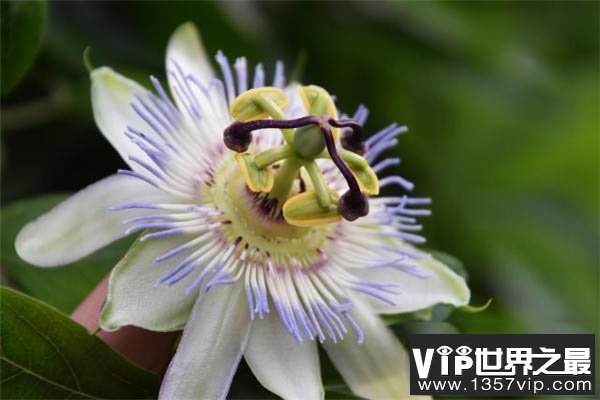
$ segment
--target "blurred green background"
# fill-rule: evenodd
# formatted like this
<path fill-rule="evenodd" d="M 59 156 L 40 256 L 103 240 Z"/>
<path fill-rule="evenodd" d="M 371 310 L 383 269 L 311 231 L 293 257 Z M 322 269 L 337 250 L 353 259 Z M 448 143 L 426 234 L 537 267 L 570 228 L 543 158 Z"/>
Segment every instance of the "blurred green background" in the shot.
<path fill-rule="evenodd" d="M 29 270 L 13 256 L 12 235 L 27 216 L 57 200 L 53 198 L 30 199 L 43 194 L 74 191 L 114 172 L 124 164 L 94 126 L 89 97 L 89 80 L 81 59 L 85 46 L 91 46 L 93 65 L 109 65 L 147 85 L 149 73 L 162 77 L 165 45 L 175 27 L 189 19 L 198 25 L 210 54 L 222 49 L 231 59 L 246 54 L 251 65 L 262 60 L 271 72 L 275 59 L 285 60 L 288 72 L 302 73 L 302 82 L 322 85 L 337 96 L 340 109 L 352 111 L 362 102 L 372 110 L 367 126 L 371 133 L 394 121 L 408 125 L 410 132 L 400 139 L 401 173 L 417 184 L 416 194 L 433 197 L 433 215 L 425 223 L 428 246 L 455 255 L 467 267 L 475 305 L 493 297 L 493 304 L 481 314 L 454 313 L 449 321 L 467 333 L 540 333 L 595 332 L 598 326 L 599 204 L 599 2 L 227 2 L 72 2 L 50 2 L 27 14 L 21 33 L 11 36 L 4 31 L 7 2 L 3 2 L 2 193 L 3 215 L 2 267 L 5 281 L 68 312 L 105 272 L 127 243 L 102 253 L 106 264 L 90 266 L 86 259 L 70 272 Z M 23 78 L 11 88 L 13 62 L 4 63 L 7 51 L 23 57 Z M 57 287 L 74 293 L 67 301 L 57 294 Z M 16 43 L 6 44 L 7 35 Z"/>

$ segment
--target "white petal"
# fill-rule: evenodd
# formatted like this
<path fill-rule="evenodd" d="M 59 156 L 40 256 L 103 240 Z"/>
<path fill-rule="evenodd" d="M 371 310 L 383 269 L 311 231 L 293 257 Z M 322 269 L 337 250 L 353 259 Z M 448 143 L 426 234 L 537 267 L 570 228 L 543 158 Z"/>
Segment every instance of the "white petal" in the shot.
<path fill-rule="evenodd" d="M 129 157 L 134 156 L 144 161 L 150 161 L 149 157 L 124 134 L 128 126 L 137 129 L 142 130 L 154 138 L 152 131 L 132 107 L 131 103 L 136 101 L 136 94 L 146 100 L 148 94 L 147 90 L 137 83 L 119 74 L 107 67 L 102 67 L 92 71 L 91 76 L 92 85 L 91 90 L 91 98 L 94 117 L 97 125 L 105 137 L 113 146 L 125 161 L 134 169 L 139 169 L 138 165 L 130 162 Z"/>
<path fill-rule="evenodd" d="M 177 64 L 185 74 L 192 74 L 200 81 L 205 84 L 214 77 L 214 73 L 201 40 L 200 34 L 193 23 L 189 22 L 179 26 L 172 35 L 169 41 L 167 48 L 165 64 L 167 67 L 167 73 L 170 89 L 173 91 L 174 83 L 174 77 L 169 74 L 169 69 L 177 74 Z M 174 96 L 177 99 L 173 92 Z"/>
<path fill-rule="evenodd" d="M 200 298 L 194 307 L 175 355 L 164 378 L 159 395 L 159 399 L 208 399 L 213 400 L 225 398 L 246 344 L 250 326 L 245 293 L 240 282 L 232 286 L 216 286 Z"/>
<path fill-rule="evenodd" d="M 197 296 L 193 295 L 186 296 L 184 292 L 185 284 L 170 287 L 165 285 L 155 286 L 156 281 L 168 273 L 168 268 L 165 263 L 159 264 L 155 263 L 154 259 L 190 239 L 190 237 L 175 236 L 143 241 L 136 241 L 125 256 L 112 271 L 109 284 L 107 299 L 100 316 L 100 326 L 105 330 L 114 330 L 125 325 L 132 325 L 155 331 L 170 331 L 182 329 L 187 321 Z M 168 261 L 169 266 L 175 265 L 183 259 L 188 254 L 183 254 Z"/>
<path fill-rule="evenodd" d="M 120 205 L 133 200 L 137 201 L 152 200 L 164 197 L 162 193 L 145 182 L 129 176 L 113 175 L 97 182 L 87 187 L 56 206 L 51 210 L 25 226 L 19 233 L 15 242 L 16 251 L 23 260 L 39 266 L 48 267 L 67 264 L 77 260 L 124 236 L 126 228 L 122 223 L 123 219 L 131 216 L 137 211 L 109 211 L 110 207 Z"/>
<path fill-rule="evenodd" d="M 255 320 L 252 326 L 244 357 L 256 377 L 263 386 L 272 392 L 286 400 L 307 399 L 322 399 L 324 395 L 321 379 L 317 345 L 314 341 L 297 342 L 292 335 L 287 332 L 276 314 L 272 312 L 267 314 L 263 320 Z"/>
<path fill-rule="evenodd" d="M 470 297 L 470 291 L 464 279 L 438 260 L 409 246 L 405 245 L 409 250 L 426 256 L 413 262 L 423 271 L 431 276 L 425 277 L 418 277 L 391 267 L 367 269 L 352 269 L 352 273 L 366 280 L 384 283 L 390 283 L 396 285 L 393 289 L 399 293 L 388 296 L 397 304 L 391 305 L 369 296 L 365 296 L 372 307 L 379 313 L 384 314 L 407 313 L 427 308 L 439 303 L 451 304 L 457 307 L 468 304 Z"/>
<path fill-rule="evenodd" d="M 351 335 L 345 336 L 344 340 L 336 344 L 330 341 L 324 342 L 324 347 L 332 361 L 350 388 L 356 395 L 371 399 L 429 399 L 429 396 L 410 396 L 409 377 L 409 356 L 403 346 L 390 330 L 367 304 L 358 299 L 354 298 L 353 318 L 363 331 L 365 336 L 362 344 L 357 343 L 356 338 Z"/>

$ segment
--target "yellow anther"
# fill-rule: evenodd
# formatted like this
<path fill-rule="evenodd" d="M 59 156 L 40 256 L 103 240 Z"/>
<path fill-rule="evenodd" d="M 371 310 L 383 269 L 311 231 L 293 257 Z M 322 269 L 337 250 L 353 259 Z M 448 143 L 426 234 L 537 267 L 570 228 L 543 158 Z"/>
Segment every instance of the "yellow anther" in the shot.
<path fill-rule="evenodd" d="M 338 196 L 336 192 L 330 191 L 333 204 L 327 208 L 322 207 L 319 201 L 319 198 L 315 192 L 310 191 L 299 194 L 292 197 L 286 201 L 283 207 L 283 215 L 285 219 L 289 224 L 302 227 L 308 227 L 336 222 L 342 218 L 337 210 Z"/>
<path fill-rule="evenodd" d="M 238 96 L 232 103 L 230 107 L 230 114 L 236 121 L 246 122 L 261 119 L 268 118 L 271 114 L 265 105 L 269 106 L 275 110 L 283 110 L 289 103 L 289 99 L 281 89 L 274 87 L 262 87 L 249 90 Z"/>
<path fill-rule="evenodd" d="M 379 183 L 378 178 L 374 171 L 368 166 L 365 168 L 353 168 L 351 165 L 350 168 L 357 179 L 359 185 L 362 191 L 366 194 L 371 196 L 375 196 L 379 194 Z"/>
<path fill-rule="evenodd" d="M 371 196 L 375 196 L 379 194 L 379 181 L 377 176 L 369 165 L 363 165 L 347 163 L 349 167 L 356 178 L 361 189 L 364 193 Z"/>
<path fill-rule="evenodd" d="M 260 169 L 256 165 L 251 154 L 247 153 L 237 153 L 235 156 L 246 183 L 250 190 L 254 192 L 268 192 L 272 189 L 274 182 L 274 175 L 268 167 Z"/>
<path fill-rule="evenodd" d="M 379 194 L 379 181 L 377 176 L 368 163 L 362 156 L 347 150 L 341 150 L 340 155 L 356 178 L 361 189 L 366 195 L 374 196 Z"/>
<path fill-rule="evenodd" d="M 297 89 L 299 94 L 308 113 L 315 116 L 322 116 L 326 115 L 332 118 L 336 119 L 338 118 L 337 109 L 333 100 L 328 92 L 324 89 L 315 85 L 304 86 L 298 85 Z M 331 129 L 335 140 L 337 141 L 339 136 L 339 132 L 338 128 L 332 127 Z"/>

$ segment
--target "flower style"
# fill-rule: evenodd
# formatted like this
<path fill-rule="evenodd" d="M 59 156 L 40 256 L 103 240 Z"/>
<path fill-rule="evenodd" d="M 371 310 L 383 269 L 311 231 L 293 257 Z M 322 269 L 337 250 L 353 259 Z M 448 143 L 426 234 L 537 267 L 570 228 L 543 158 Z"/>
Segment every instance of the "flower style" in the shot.
<path fill-rule="evenodd" d="M 43 267 L 68 264 L 124 236 L 139 232 L 136 242 L 112 271 L 107 300 L 100 317 L 101 328 L 109 331 L 129 324 L 156 331 L 185 330 L 162 385 L 160 399 L 224 398 L 242 355 L 262 385 L 285 399 L 317 399 L 323 397 L 317 347 L 319 341 L 354 393 L 367 398 L 408 398 L 408 354 L 377 314 L 411 313 L 443 302 L 461 307 L 469 302 L 469 291 L 463 279 L 434 258 L 408 243 L 423 243 L 415 217 L 427 215 L 425 198 L 377 196 L 381 187 L 396 185 L 409 192 L 414 185 L 395 174 L 379 179 L 377 175 L 400 162 L 395 158 L 380 159 L 383 152 L 395 146 L 405 128 L 394 123 L 363 141 L 362 128 L 369 112 L 361 105 L 351 118 L 339 115 L 330 94 L 318 86 L 285 85 L 283 63 L 277 63 L 272 83 L 269 87 L 260 63 L 250 78 L 245 58 L 238 58 L 232 67 L 220 51 L 216 57 L 223 79 L 216 78 L 193 24 L 179 26 L 168 44 L 166 63 L 171 99 L 158 80 L 152 76 L 153 92 L 105 67 L 92 70 L 92 102 L 96 124 L 130 167 L 87 187 L 22 229 L 15 244 L 21 258 Z"/>

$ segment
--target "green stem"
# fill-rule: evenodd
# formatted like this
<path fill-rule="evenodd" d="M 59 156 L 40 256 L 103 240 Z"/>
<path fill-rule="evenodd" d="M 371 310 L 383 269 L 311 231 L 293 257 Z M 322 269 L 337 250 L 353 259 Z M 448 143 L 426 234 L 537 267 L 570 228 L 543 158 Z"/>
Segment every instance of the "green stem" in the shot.
<path fill-rule="evenodd" d="M 284 145 L 279 147 L 266 150 L 259 154 L 254 158 L 254 162 L 259 169 L 261 169 L 276 162 L 289 157 L 292 153 L 288 145 Z"/>
<path fill-rule="evenodd" d="M 269 197 L 279 200 L 279 204 L 283 204 L 285 201 L 302 165 L 299 161 L 294 158 L 287 158 L 282 164 L 275 174 L 274 183 L 273 187 L 269 194 Z"/>
<path fill-rule="evenodd" d="M 262 96 L 257 96 L 254 100 L 258 106 L 274 119 L 279 120 L 285 120 L 286 116 L 282 109 L 278 105 Z M 292 145 L 293 140 L 294 129 L 281 129 L 282 133 L 288 145 Z"/>
<path fill-rule="evenodd" d="M 312 161 L 305 162 L 304 166 L 310 178 L 317 196 L 319 204 L 322 208 L 329 209 L 332 203 L 332 199 L 322 174 L 315 161 L 311 160 Z"/>

